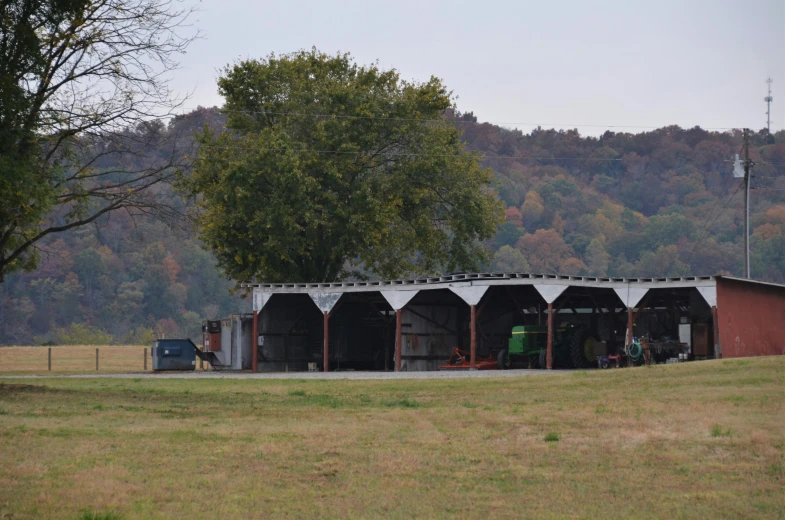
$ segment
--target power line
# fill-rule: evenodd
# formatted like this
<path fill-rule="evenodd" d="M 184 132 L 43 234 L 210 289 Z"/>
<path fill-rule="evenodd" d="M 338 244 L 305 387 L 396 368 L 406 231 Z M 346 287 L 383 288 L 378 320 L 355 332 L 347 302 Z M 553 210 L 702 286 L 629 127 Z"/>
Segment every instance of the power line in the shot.
<path fill-rule="evenodd" d="M 714 223 L 719 216 L 719 215 L 723 213 L 735 196 L 744 186 L 744 182 L 741 182 L 737 189 L 733 193 L 728 200 L 720 212 L 716 214 L 713 220 L 705 225 L 702 231 L 703 236 L 696 242 L 686 262 L 688 265 L 693 255 L 697 248 L 700 244 L 708 235 L 708 230 Z M 721 199 L 717 199 L 714 206 L 710 212 L 709 217 L 713 213 Z"/>

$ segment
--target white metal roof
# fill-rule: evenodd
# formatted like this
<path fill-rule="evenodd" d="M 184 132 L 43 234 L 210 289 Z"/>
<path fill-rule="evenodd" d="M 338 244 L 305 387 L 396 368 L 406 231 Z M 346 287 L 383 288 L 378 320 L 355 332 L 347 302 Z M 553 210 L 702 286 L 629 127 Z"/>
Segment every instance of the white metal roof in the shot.
<path fill-rule="evenodd" d="M 242 287 L 251 288 L 259 292 L 275 293 L 298 292 L 356 292 L 400 290 L 414 289 L 423 290 L 474 285 L 542 285 L 548 284 L 604 288 L 621 288 L 632 286 L 643 288 L 713 287 L 720 276 L 650 277 L 631 278 L 621 277 L 600 277 L 542 274 L 485 272 L 487 273 L 466 273 L 422 278 L 379 281 L 328 282 L 320 283 L 242 283 Z"/>
<path fill-rule="evenodd" d="M 551 284 L 569 286 L 607 288 L 611 289 L 628 287 L 655 288 L 715 287 L 717 279 L 721 278 L 748 283 L 760 284 L 785 289 L 785 285 L 721 275 L 670 277 L 600 277 L 544 274 L 485 272 L 483 273 L 466 273 L 410 279 L 401 279 L 382 281 L 363 281 L 296 283 L 241 283 L 242 287 L 255 289 L 255 292 L 273 293 L 324 292 L 363 292 L 385 290 L 423 290 L 474 285 L 544 285 Z"/>

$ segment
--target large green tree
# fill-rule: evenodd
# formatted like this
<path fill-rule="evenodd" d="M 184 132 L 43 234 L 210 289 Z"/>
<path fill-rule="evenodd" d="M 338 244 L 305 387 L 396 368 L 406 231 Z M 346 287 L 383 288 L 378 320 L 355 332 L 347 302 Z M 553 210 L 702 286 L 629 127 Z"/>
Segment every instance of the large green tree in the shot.
<path fill-rule="evenodd" d="M 454 106 L 450 94 L 438 78 L 417 84 L 402 80 L 396 71 L 357 65 L 349 55 L 327 55 L 314 50 L 241 62 L 226 68 L 219 79 L 219 91 L 224 97 L 229 131 L 218 135 L 206 131 L 201 137 L 195 171 L 184 180 L 185 189 L 199 199 L 201 239 L 215 252 L 221 269 L 234 280 L 261 280 L 273 282 L 332 281 L 348 276 L 375 275 L 388 278 L 421 273 L 477 268 L 489 258 L 481 241 L 492 236 L 505 213 L 490 185 L 491 171 L 480 167 L 478 154 L 466 151 L 458 129 L 443 115 Z"/>
<path fill-rule="evenodd" d="M 181 102 L 168 90 L 167 73 L 176 66 L 175 59 L 196 36 L 185 22 L 192 11 L 171 0 L 0 0 L 0 283 L 9 272 L 34 269 L 39 259 L 39 243 L 47 236 L 90 223 L 120 208 L 135 214 L 171 211 L 165 200 L 157 199 L 151 188 L 170 179 L 182 159 L 164 126 L 153 119 L 169 114 Z"/>

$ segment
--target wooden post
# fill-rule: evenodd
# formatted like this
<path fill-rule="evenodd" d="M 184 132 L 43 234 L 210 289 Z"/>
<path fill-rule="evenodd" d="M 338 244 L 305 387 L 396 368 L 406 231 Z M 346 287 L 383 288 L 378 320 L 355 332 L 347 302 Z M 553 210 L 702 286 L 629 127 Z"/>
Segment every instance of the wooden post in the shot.
<path fill-rule="evenodd" d="M 402 310 L 398 309 L 396 312 L 396 327 L 395 350 L 395 372 L 401 372 L 402 342 Z"/>
<path fill-rule="evenodd" d="M 259 341 L 258 336 L 258 311 L 254 309 L 253 313 L 252 334 L 252 339 L 253 343 L 252 348 L 252 370 L 255 374 L 258 370 L 258 345 Z"/>
<path fill-rule="evenodd" d="M 52 369 L 52 349 L 50 346 L 48 349 L 48 370 L 51 371 Z"/>
<path fill-rule="evenodd" d="M 476 305 L 470 305 L 470 370 L 476 369 Z"/>
<path fill-rule="evenodd" d="M 99 348 L 96 348 L 96 371 L 100 370 L 99 369 Z"/>
<path fill-rule="evenodd" d="M 547 330 L 547 339 L 546 362 L 546 368 L 549 370 L 553 368 L 553 338 L 554 334 L 553 311 L 553 304 L 548 302 Z"/>
<path fill-rule="evenodd" d="M 144 371 L 147 371 L 147 360 L 148 358 L 147 353 L 147 349 L 146 347 L 142 350 L 144 350 Z"/>
<path fill-rule="evenodd" d="M 325 310 L 323 321 L 323 334 L 324 338 L 323 353 L 323 372 L 329 372 L 329 313 Z"/>

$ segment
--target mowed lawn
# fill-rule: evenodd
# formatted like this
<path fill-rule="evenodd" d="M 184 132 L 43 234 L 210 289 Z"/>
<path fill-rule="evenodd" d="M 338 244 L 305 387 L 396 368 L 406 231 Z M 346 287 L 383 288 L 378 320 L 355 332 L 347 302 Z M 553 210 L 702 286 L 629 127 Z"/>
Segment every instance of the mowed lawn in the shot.
<path fill-rule="evenodd" d="M 0 518 L 79 518 L 84 512 L 109 513 L 118 518 L 246 518 L 445 517 L 734 518 L 785 517 L 785 356 L 497 379 L 357 381 L 295 380 L 59 379 L 0 379 Z"/>

